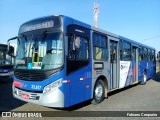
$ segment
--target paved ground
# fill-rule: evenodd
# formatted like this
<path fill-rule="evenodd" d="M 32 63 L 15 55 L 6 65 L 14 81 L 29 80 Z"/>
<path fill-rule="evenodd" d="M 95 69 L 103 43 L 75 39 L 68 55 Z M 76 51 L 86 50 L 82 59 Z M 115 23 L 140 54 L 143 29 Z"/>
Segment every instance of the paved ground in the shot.
<path fill-rule="evenodd" d="M 90 104 L 90 101 L 85 102 L 72 107 L 68 110 L 73 111 L 160 111 L 160 74 L 157 74 L 153 79 L 148 81 L 146 85 L 135 85 L 121 90 L 115 91 L 109 94 L 109 98 L 104 100 L 101 104 L 95 105 Z M 2 82 L 4 83 L 0 83 L 0 111 L 62 111 L 62 112 L 67 110 L 60 110 L 58 109 L 45 107 L 29 103 L 26 103 L 13 98 L 12 95 L 12 89 L 11 91 L 12 82 Z M 107 118 L 110 119 L 116 119 L 120 119 L 127 120 L 128 118 Z M 138 119 L 142 119 L 140 118 L 129 118 L 135 120 Z M 94 118 L 85 118 L 85 117 L 81 119 L 92 119 Z M 57 117 L 53 119 L 62 119 Z M 72 117 L 73 118 L 66 118 L 69 119 L 76 119 Z M 149 120 L 152 118 L 144 118 Z M 153 118 L 153 120 L 157 119 L 158 120 L 158 118 Z M 94 119 L 99 119 L 100 118 L 96 118 Z M 100 119 L 104 119 L 106 118 L 102 118 Z M 52 118 L 47 118 L 50 119 Z"/>

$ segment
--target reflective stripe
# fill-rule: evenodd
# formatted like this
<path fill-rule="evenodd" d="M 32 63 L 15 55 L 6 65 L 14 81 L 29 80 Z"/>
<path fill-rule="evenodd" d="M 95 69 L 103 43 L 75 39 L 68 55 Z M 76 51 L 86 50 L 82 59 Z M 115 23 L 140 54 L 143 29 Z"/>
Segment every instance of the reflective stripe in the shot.
<path fill-rule="evenodd" d="M 63 83 L 67 83 L 71 81 L 69 80 L 64 80 Z"/>
<path fill-rule="evenodd" d="M 80 80 L 86 80 L 86 78 L 80 78 Z"/>

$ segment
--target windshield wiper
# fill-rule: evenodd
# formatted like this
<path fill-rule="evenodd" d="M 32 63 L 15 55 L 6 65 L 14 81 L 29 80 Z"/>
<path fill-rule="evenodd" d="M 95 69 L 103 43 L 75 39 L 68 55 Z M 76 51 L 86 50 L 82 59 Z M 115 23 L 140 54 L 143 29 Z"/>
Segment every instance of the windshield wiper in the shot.
<path fill-rule="evenodd" d="M 33 49 L 37 50 L 38 48 L 38 46 L 36 46 L 37 39 L 37 35 L 34 41 L 34 43 L 31 49 Z M 43 35 L 41 42 L 43 42 L 45 40 L 47 33 L 46 35 L 47 31 L 46 29 L 40 36 Z"/>
<path fill-rule="evenodd" d="M 36 45 L 37 39 L 37 35 L 34 40 L 32 41 L 34 41 L 33 45 L 31 49 L 33 49 L 37 50 L 38 48 Z"/>
<path fill-rule="evenodd" d="M 28 58 L 30 54 L 30 50 L 35 48 L 33 46 L 35 43 L 35 39 L 33 45 L 32 45 L 31 41 L 34 37 L 34 36 L 33 34 L 31 40 L 29 40 L 29 47 L 28 56 Z M 32 52 L 33 54 L 33 49 Z M 36 36 L 36 38 L 37 38 L 37 37 Z"/>
<path fill-rule="evenodd" d="M 47 30 L 46 30 L 40 35 L 43 35 L 41 42 L 43 42 L 45 39 L 47 35 L 46 32 L 47 34 Z"/>

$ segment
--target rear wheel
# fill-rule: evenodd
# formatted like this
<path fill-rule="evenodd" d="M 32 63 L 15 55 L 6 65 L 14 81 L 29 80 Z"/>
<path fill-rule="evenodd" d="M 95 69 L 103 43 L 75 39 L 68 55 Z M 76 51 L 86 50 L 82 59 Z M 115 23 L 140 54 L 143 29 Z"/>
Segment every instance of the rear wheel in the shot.
<path fill-rule="evenodd" d="M 145 85 L 147 81 L 147 76 L 145 71 L 143 74 L 143 79 L 141 83 L 143 85 Z"/>
<path fill-rule="evenodd" d="M 92 104 L 97 104 L 103 101 L 104 100 L 105 92 L 104 82 L 102 80 L 98 80 L 96 83 L 94 90 L 93 101 L 92 99 Z"/>

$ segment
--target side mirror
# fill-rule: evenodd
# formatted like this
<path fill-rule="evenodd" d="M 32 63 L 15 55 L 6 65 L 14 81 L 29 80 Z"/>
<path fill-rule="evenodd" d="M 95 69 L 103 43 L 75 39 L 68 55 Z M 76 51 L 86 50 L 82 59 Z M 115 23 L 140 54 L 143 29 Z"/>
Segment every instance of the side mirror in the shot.
<path fill-rule="evenodd" d="M 10 49 L 10 42 L 7 42 L 7 53 L 9 53 Z"/>
<path fill-rule="evenodd" d="M 10 51 L 10 41 L 18 38 L 17 36 L 9 39 L 8 38 L 7 45 L 7 53 L 11 52 Z"/>

